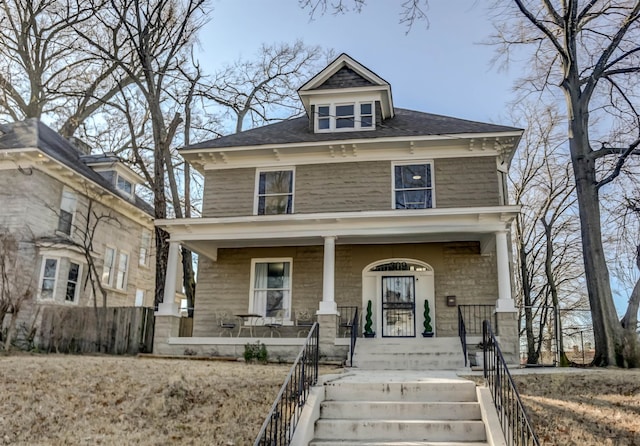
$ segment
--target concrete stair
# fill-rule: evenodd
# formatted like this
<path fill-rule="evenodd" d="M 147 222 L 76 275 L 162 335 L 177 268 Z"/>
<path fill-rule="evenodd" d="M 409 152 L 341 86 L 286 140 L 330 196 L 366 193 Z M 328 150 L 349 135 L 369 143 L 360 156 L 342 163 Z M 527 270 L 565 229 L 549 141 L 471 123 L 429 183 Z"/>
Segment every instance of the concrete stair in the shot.
<path fill-rule="evenodd" d="M 464 367 L 464 358 L 459 338 L 437 338 L 417 338 L 413 339 L 401 338 L 358 338 L 352 366 L 360 369 L 375 370 L 456 370 Z"/>
<path fill-rule="evenodd" d="M 324 384 L 324 400 L 320 406 L 320 417 L 315 424 L 314 438 L 309 444 L 313 446 L 465 446 L 487 446 L 488 442 L 474 383 L 463 379 L 448 376 L 439 377 L 417 372 L 356 372 Z"/>

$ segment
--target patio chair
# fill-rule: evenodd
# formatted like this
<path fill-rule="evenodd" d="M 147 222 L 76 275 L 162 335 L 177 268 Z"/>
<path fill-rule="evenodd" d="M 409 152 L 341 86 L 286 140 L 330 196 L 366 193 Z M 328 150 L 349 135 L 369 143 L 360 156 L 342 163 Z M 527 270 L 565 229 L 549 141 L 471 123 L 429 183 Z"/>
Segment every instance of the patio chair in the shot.
<path fill-rule="evenodd" d="M 285 310 L 281 309 L 275 312 L 274 316 L 270 317 L 268 322 L 264 324 L 269 329 L 270 337 L 273 337 L 274 333 L 281 338 L 280 329 L 283 325 L 283 321 L 285 313 Z"/>
<path fill-rule="evenodd" d="M 295 323 L 298 328 L 296 336 L 298 337 L 302 334 L 305 336 L 307 336 L 310 329 L 314 323 L 314 318 L 310 310 L 303 310 L 296 312 L 296 316 Z"/>
<path fill-rule="evenodd" d="M 220 312 L 215 315 L 217 323 L 219 330 L 219 334 L 228 333 L 229 337 L 233 336 L 233 332 L 236 327 L 236 322 L 225 312 Z"/>

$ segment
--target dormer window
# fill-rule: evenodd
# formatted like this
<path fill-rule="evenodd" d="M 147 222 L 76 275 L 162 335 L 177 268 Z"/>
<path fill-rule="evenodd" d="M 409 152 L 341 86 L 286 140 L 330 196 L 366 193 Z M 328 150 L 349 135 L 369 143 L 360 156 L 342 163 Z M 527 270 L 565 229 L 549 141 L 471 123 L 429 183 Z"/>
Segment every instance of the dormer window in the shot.
<path fill-rule="evenodd" d="M 316 121 L 316 132 L 322 132 L 342 131 L 365 130 L 369 130 L 374 128 L 374 108 L 372 102 L 355 102 L 353 103 L 346 103 L 319 105 L 317 106 Z"/>
<path fill-rule="evenodd" d="M 120 175 L 118 175 L 117 178 L 116 184 L 117 188 L 125 194 L 129 196 L 133 195 L 133 184 L 129 181 L 124 178 Z"/>

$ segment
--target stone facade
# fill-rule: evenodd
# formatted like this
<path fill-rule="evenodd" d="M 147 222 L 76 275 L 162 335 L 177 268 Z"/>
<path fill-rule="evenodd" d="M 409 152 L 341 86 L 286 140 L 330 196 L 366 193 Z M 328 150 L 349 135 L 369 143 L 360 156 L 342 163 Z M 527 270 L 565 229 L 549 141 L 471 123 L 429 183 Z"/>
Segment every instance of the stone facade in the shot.
<path fill-rule="evenodd" d="M 372 161 L 303 165 L 295 166 L 294 212 L 298 214 L 326 212 L 371 211 L 391 210 L 392 206 L 392 163 L 388 161 Z M 450 158 L 434 159 L 434 191 L 436 208 L 499 206 L 498 174 L 495 157 Z M 250 168 L 210 170 L 205 173 L 205 190 L 203 202 L 203 217 L 232 217 L 253 215 L 256 183 L 256 169 Z"/>

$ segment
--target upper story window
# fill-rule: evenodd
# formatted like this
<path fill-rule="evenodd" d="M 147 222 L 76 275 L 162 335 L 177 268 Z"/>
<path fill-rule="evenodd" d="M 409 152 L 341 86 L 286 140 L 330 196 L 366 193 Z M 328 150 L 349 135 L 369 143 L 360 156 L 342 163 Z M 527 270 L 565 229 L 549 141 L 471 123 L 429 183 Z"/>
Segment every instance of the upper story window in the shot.
<path fill-rule="evenodd" d="M 357 130 L 366 130 L 373 129 L 375 121 L 374 116 L 374 108 L 372 102 L 356 102 L 352 103 L 330 104 L 317 105 L 316 122 L 316 132 L 342 131 Z"/>
<path fill-rule="evenodd" d="M 117 188 L 124 193 L 129 196 L 133 195 L 133 192 L 134 188 L 132 183 L 124 178 L 120 175 L 117 175 L 116 184 Z"/>
<path fill-rule="evenodd" d="M 255 213 L 259 215 L 288 214 L 293 213 L 293 195 L 294 170 L 279 170 L 257 171 L 257 190 L 255 208 Z"/>
<path fill-rule="evenodd" d="M 144 266 L 149 266 L 149 259 L 150 255 L 151 245 L 152 236 L 150 231 L 144 228 L 142 231 L 140 247 L 139 256 L 139 265 Z"/>
<path fill-rule="evenodd" d="M 72 231 L 73 221 L 76 208 L 77 200 L 76 194 L 66 187 L 63 189 L 60 207 L 58 226 L 57 230 L 67 235 L 71 235 Z"/>
<path fill-rule="evenodd" d="M 428 162 L 417 164 L 398 164 L 394 165 L 394 194 L 394 209 L 423 209 L 432 208 L 434 203 L 433 190 L 432 164 Z"/>

